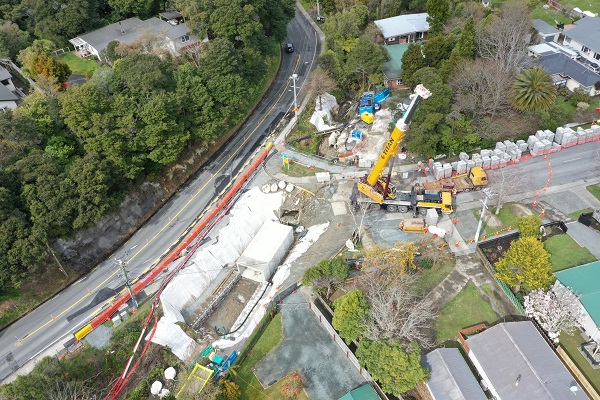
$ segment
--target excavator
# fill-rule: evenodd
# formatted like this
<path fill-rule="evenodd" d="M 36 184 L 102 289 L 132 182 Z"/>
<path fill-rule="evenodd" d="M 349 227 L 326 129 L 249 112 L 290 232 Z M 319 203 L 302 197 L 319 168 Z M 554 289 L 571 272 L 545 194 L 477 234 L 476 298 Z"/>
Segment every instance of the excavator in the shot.
<path fill-rule="evenodd" d="M 412 209 L 414 213 L 426 214 L 428 208 L 433 208 L 446 214 L 453 212 L 452 205 L 452 198 L 450 193 L 439 191 L 422 190 L 418 187 L 413 187 L 411 191 L 405 191 L 397 192 L 394 186 L 390 183 L 391 175 L 391 167 L 386 179 L 382 176 L 382 172 L 397 153 L 398 147 L 410 125 L 411 119 L 420 101 L 431 97 L 431 92 L 422 85 L 417 85 L 410 104 L 402 118 L 398 120 L 377 161 L 368 175 L 360 179 L 352 195 L 352 201 L 354 205 L 367 204 L 380 208 L 382 206 L 392 212 L 407 212 Z"/>

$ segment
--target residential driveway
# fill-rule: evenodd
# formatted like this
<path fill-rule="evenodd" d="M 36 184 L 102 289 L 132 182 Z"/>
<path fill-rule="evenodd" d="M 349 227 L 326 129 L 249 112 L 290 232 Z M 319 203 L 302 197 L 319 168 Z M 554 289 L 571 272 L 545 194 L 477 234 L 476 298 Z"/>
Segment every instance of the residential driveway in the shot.
<path fill-rule="evenodd" d="M 564 213 L 569 214 L 583 209 L 589 206 L 580 196 L 572 191 L 565 191 L 567 192 L 562 192 L 550 194 L 543 197 L 545 202 Z"/>
<path fill-rule="evenodd" d="M 294 371 L 298 371 L 301 376 L 305 389 L 309 397 L 314 400 L 336 400 L 366 381 L 360 375 L 358 370 L 346 359 L 345 355 L 324 329 L 313 312 L 308 308 L 308 304 L 300 292 L 296 292 L 285 299 L 282 306 L 282 315 L 284 339 L 277 348 L 273 350 L 255 366 L 254 372 L 263 386 L 269 386 Z"/>
<path fill-rule="evenodd" d="M 567 233 L 580 245 L 587 248 L 594 256 L 600 259 L 600 233 L 597 231 L 582 224 L 578 222 L 574 222 L 567 224 L 568 229 Z"/>

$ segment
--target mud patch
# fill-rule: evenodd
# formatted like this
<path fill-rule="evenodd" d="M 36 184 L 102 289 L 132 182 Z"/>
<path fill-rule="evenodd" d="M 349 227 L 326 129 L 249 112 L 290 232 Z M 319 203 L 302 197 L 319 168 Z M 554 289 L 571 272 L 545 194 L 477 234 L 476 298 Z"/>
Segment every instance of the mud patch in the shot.
<path fill-rule="evenodd" d="M 531 215 L 535 214 L 534 213 L 530 208 L 522 204 L 516 203 L 514 203 L 510 205 L 511 212 L 516 216 L 519 217 L 525 217 Z"/>

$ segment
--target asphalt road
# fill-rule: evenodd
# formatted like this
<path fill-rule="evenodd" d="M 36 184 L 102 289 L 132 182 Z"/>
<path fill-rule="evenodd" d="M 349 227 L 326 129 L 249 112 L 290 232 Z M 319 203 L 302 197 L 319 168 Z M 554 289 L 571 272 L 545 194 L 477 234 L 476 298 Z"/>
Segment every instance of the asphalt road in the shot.
<path fill-rule="evenodd" d="M 293 103 L 293 93 L 290 76 L 297 73 L 296 86 L 300 88 L 313 65 L 318 48 L 317 35 L 311 26 L 298 11 L 288 27 L 288 40 L 294 42 L 295 52 L 291 54 L 283 53 L 281 67 L 276 80 L 253 114 L 239 131 L 210 162 L 206 165 L 147 223 L 121 248 L 87 275 L 25 317 L 0 332 L 0 380 L 4 381 L 22 366 L 55 343 L 68 341 L 74 333 L 88 322 L 91 315 L 101 307 L 104 302 L 122 290 L 123 285 L 116 259 L 127 261 L 130 278 L 135 278 L 150 266 L 179 236 L 193 219 L 203 210 L 254 150 L 266 137 L 270 131 L 290 109 Z M 298 89 L 299 97 L 303 93 Z"/>

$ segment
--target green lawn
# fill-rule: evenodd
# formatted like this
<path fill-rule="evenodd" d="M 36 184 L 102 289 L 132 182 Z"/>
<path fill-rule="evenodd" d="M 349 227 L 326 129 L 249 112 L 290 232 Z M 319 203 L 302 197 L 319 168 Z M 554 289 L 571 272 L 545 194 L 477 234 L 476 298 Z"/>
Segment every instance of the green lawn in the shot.
<path fill-rule="evenodd" d="M 591 365 L 583 355 L 579 351 L 581 344 L 586 342 L 580 333 L 576 332 L 572 335 L 568 335 L 563 332 L 560 336 L 560 344 L 580 370 L 597 392 L 600 392 L 600 369 L 593 369 Z"/>
<path fill-rule="evenodd" d="M 57 57 L 58 59 L 66 63 L 74 74 L 86 76 L 94 72 L 98 67 L 99 69 L 99 64 L 95 60 L 78 57 L 72 53 L 65 53 Z"/>
<path fill-rule="evenodd" d="M 482 296 L 479 290 L 474 283 L 469 282 L 465 288 L 439 310 L 438 317 L 436 324 L 437 341 L 440 343 L 456 337 L 459 330 L 482 323 L 491 324 L 499 318 Z"/>
<path fill-rule="evenodd" d="M 600 184 L 593 184 L 595 185 L 590 185 L 586 187 L 587 190 L 599 200 L 600 200 Z"/>
<path fill-rule="evenodd" d="M 573 212 L 569 214 L 568 214 L 570 218 L 574 220 L 578 220 L 579 216 L 582 214 L 586 213 L 593 212 L 593 209 L 591 208 L 586 208 L 581 210 Z"/>
<path fill-rule="evenodd" d="M 596 260 L 596 257 L 587 249 L 581 246 L 572 238 L 567 234 L 560 234 L 552 237 L 544 242 L 544 247 L 551 254 L 550 261 L 552 265 L 552 269 L 551 272 L 557 272 L 561 270 L 588 263 Z"/>
<path fill-rule="evenodd" d="M 425 294 L 429 293 L 433 289 L 448 276 L 454 267 L 454 259 L 449 262 L 443 262 L 429 269 L 424 269 L 418 272 L 418 276 L 416 282 L 416 288 L 419 293 Z"/>
<path fill-rule="evenodd" d="M 556 26 L 555 20 L 561 23 L 568 24 L 572 22 L 572 19 L 561 12 L 556 10 L 550 9 L 546 10 L 540 5 L 534 9 L 531 13 L 531 19 L 540 19 L 546 22 L 552 26 Z M 588 5 L 587 8 L 582 8 L 583 11 L 589 9 Z M 573 2 L 569 0 L 569 4 Z M 547 4 L 544 1 L 543 4 Z"/>
<path fill-rule="evenodd" d="M 557 96 L 556 101 L 556 103 L 555 103 L 557 107 L 566 111 L 572 115 L 577 111 L 577 108 L 570 103 L 564 96 Z"/>
<path fill-rule="evenodd" d="M 250 351 L 248 357 L 244 360 L 240 366 L 235 379 L 236 383 L 240 386 L 242 393 L 239 400 L 269 399 L 284 400 L 283 395 L 279 392 L 279 388 L 281 381 L 264 390 L 253 372 L 254 365 L 258 362 L 280 343 L 283 338 L 282 316 L 279 312 L 269 324 L 255 345 Z M 303 391 L 295 398 L 298 400 L 309 400 Z"/>
<path fill-rule="evenodd" d="M 484 233 L 487 235 L 493 234 L 497 232 L 510 226 L 516 228 L 518 216 L 513 213 L 510 206 L 514 203 L 506 203 L 501 207 L 499 214 L 495 215 L 502 221 L 502 226 L 498 227 L 492 227 L 486 225 L 488 224 L 483 223 Z M 473 209 L 472 211 L 476 219 L 479 221 L 481 213 L 481 209 Z M 494 214 L 496 207 L 492 206 L 486 211 L 486 215 L 489 215 L 490 213 Z"/>
<path fill-rule="evenodd" d="M 282 173 L 291 177 L 301 177 L 314 176 L 315 173 L 320 172 L 324 172 L 324 170 L 317 168 L 312 169 L 303 165 L 290 161 L 290 163 L 281 167 L 281 173 Z"/>

